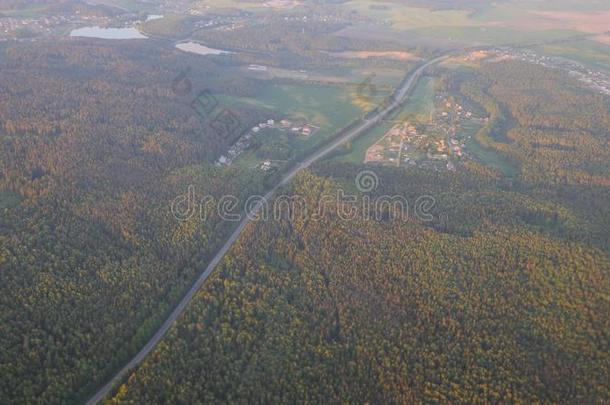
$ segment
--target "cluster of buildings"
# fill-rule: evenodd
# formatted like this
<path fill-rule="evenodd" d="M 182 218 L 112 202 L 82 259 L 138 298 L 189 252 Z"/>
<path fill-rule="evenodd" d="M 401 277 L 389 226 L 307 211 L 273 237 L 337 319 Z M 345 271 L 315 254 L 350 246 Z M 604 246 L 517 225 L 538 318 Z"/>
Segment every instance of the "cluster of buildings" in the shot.
<path fill-rule="evenodd" d="M 264 172 L 269 172 L 277 168 L 278 167 L 277 164 L 270 160 L 266 160 L 260 164 L 259 169 Z"/>
<path fill-rule="evenodd" d="M 221 155 L 215 164 L 219 166 L 224 166 L 231 165 L 235 159 L 245 151 L 249 147 L 250 143 L 253 136 L 253 132 L 247 132 L 238 139 L 235 144 L 230 147 L 226 155 Z"/>
<path fill-rule="evenodd" d="M 258 134 L 262 128 L 266 128 L 271 126 L 275 124 L 275 122 L 272 118 L 263 123 L 260 123 L 249 131 L 248 131 L 237 140 L 235 144 L 230 147 L 226 155 L 220 156 L 216 163 L 218 165 L 228 165 L 232 164 L 234 160 L 246 150 L 249 146 L 252 139 L 254 135 Z"/>
<path fill-rule="evenodd" d="M 367 150 L 365 156 L 364 163 L 399 166 L 403 163 L 409 163 L 413 164 L 411 160 L 408 156 L 403 157 L 409 150 L 409 143 L 419 136 L 417 128 L 408 122 L 404 122 L 393 127 L 378 141 Z"/>
<path fill-rule="evenodd" d="M 268 70 L 267 66 L 260 65 L 256 64 L 251 64 L 248 66 L 248 70 L 259 71 L 265 72 Z"/>
<path fill-rule="evenodd" d="M 430 160 L 442 160 L 446 161 L 449 157 L 449 150 L 447 145 L 444 139 L 439 139 L 429 143 L 427 154 L 427 158 Z"/>
<path fill-rule="evenodd" d="M 284 21 L 291 22 L 297 22 L 310 23 L 314 22 L 333 23 L 343 23 L 349 20 L 346 16 L 340 13 L 329 13 L 325 14 L 312 14 L 308 16 L 306 15 L 292 15 L 283 17 Z"/>
<path fill-rule="evenodd" d="M 455 104 L 449 100 L 445 100 L 445 106 L 447 110 L 441 112 L 441 116 L 449 118 L 450 117 L 459 119 L 464 118 L 468 119 L 473 118 L 473 112 L 466 110 L 463 106 L 456 102 Z"/>
<path fill-rule="evenodd" d="M 480 118 L 474 113 L 463 106 L 457 101 L 453 101 L 445 95 L 440 95 L 442 108 L 437 116 L 436 122 L 436 126 L 446 137 L 436 142 L 433 146 L 437 151 L 428 155 L 438 160 L 445 160 L 447 163 L 447 169 L 454 171 L 456 168 L 455 163 L 449 158 L 460 159 L 464 156 L 464 148 L 465 146 L 463 137 L 458 138 L 458 126 L 469 121 L 474 123 L 483 124 L 488 121 L 488 118 Z"/>
<path fill-rule="evenodd" d="M 457 133 L 459 124 L 469 121 L 483 123 L 486 119 L 477 117 L 473 112 L 459 103 L 450 99 L 445 93 L 436 97 L 437 112 L 430 114 L 430 122 L 425 125 L 425 133 L 409 122 L 400 123 L 391 128 L 383 137 L 366 151 L 364 163 L 397 166 L 416 166 L 438 170 L 446 169 L 452 171 L 456 171 L 456 162 L 464 156 L 465 139 Z"/>
<path fill-rule="evenodd" d="M 456 155 L 458 157 L 462 157 L 463 153 L 462 149 L 464 146 L 464 144 L 461 144 L 457 139 L 451 138 L 450 141 L 450 146 L 452 153 Z"/>
<path fill-rule="evenodd" d="M 268 0 L 263 3 L 263 6 L 268 8 L 281 9 L 288 9 L 297 7 L 301 5 L 302 4 L 300 1 L 296 0 Z"/>
<path fill-rule="evenodd" d="M 281 131 L 289 132 L 296 135 L 309 137 L 320 128 L 308 123 L 294 123 L 290 120 L 284 119 L 277 121 L 273 119 L 269 119 L 259 123 L 240 137 L 234 145 L 230 147 L 226 154 L 221 156 L 217 161 L 215 165 L 229 165 L 249 147 L 254 136 L 266 129 L 273 129 Z M 266 171 L 270 170 L 274 166 L 270 161 L 266 161 L 260 166 L 261 170 Z"/>
<path fill-rule="evenodd" d="M 252 19 L 253 14 L 247 11 L 241 11 L 237 13 L 228 15 L 216 14 L 214 13 L 210 14 L 208 10 L 211 6 L 207 5 L 202 8 L 192 8 L 187 11 L 187 14 L 192 16 L 201 17 L 201 18 L 194 22 L 194 29 L 211 29 L 219 31 L 233 31 L 244 27 L 247 25 L 248 21 Z"/>
<path fill-rule="evenodd" d="M 256 126 L 252 128 L 252 132 L 257 133 L 262 129 L 269 128 L 276 129 L 282 131 L 289 131 L 294 134 L 300 136 L 309 137 L 320 128 L 308 123 L 294 123 L 287 119 L 283 119 L 278 122 L 272 119 L 268 119 L 266 123 L 260 123 Z"/>
<path fill-rule="evenodd" d="M 559 57 L 542 56 L 530 50 L 515 49 L 509 48 L 496 49 L 496 55 L 501 58 L 521 60 L 521 61 L 535 64 L 549 68 L 565 70 L 572 76 L 583 83 L 588 87 L 595 91 L 606 95 L 610 95 L 610 75 L 603 72 L 594 70 L 574 61 Z"/>
<path fill-rule="evenodd" d="M 415 126 L 408 122 L 395 125 L 377 142 L 368 149 L 365 155 L 364 163 L 394 166 L 417 166 L 433 168 L 437 170 L 444 165 L 450 170 L 456 170 L 455 164 L 449 158 L 453 155 L 462 156 L 460 144 L 454 139 L 448 142 L 443 138 L 434 137 L 419 132 Z"/>
<path fill-rule="evenodd" d="M 9 39 L 32 38 L 63 34 L 67 27 L 73 28 L 80 26 L 93 26 L 108 27 L 106 26 L 131 28 L 136 26 L 142 22 L 142 16 L 135 13 L 125 13 L 114 17 L 92 14 L 87 14 L 78 10 L 73 13 L 61 13 L 45 16 L 25 18 L 3 17 L 0 16 L 0 38 Z M 151 19 L 156 19 L 153 17 L 163 17 L 153 15 Z"/>
<path fill-rule="evenodd" d="M 36 18 L 12 18 L 10 17 L 0 18 L 0 35 L 7 37 L 16 37 L 20 35 L 20 33 L 26 31 L 31 34 L 35 35 L 50 34 L 58 27 L 72 22 L 73 18 L 72 17 L 60 15 Z M 90 17 L 84 16 L 78 19 L 85 19 Z"/>
<path fill-rule="evenodd" d="M 459 102 L 451 100 L 447 98 L 444 101 L 445 110 L 441 112 L 439 119 L 437 121 L 441 123 L 441 127 L 446 134 L 448 139 L 450 152 L 458 157 L 462 157 L 463 153 L 462 149 L 464 145 L 462 141 L 457 139 L 457 129 L 458 125 L 469 121 L 481 124 L 488 122 L 489 118 L 487 117 L 481 118 L 477 116 L 472 112 L 463 107 Z"/>

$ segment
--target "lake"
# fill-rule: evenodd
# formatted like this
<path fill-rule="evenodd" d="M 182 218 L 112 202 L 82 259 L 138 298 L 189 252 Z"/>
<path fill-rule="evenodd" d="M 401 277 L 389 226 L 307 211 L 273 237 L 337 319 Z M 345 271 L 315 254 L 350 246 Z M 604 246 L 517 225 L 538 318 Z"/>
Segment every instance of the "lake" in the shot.
<path fill-rule="evenodd" d="M 194 42 L 186 42 L 182 43 L 175 44 L 175 47 L 183 51 L 197 54 L 202 55 L 213 55 L 232 54 L 233 52 L 226 51 L 207 47 L 201 44 Z"/>
<path fill-rule="evenodd" d="M 88 27 L 84 27 L 70 31 L 70 37 L 87 37 L 91 38 L 114 39 L 145 39 L 147 37 L 141 33 L 135 28 L 104 28 L 96 26 L 92 26 Z"/>

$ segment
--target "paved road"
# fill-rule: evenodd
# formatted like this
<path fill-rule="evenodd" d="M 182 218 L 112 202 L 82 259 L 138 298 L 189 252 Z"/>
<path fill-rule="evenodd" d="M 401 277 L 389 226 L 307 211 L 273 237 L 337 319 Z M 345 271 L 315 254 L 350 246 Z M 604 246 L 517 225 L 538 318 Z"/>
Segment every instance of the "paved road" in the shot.
<path fill-rule="evenodd" d="M 182 313 L 186 307 L 237 239 L 252 217 L 260 210 L 262 202 L 252 209 L 251 213 L 242 220 L 226 242 L 213 258 L 206 268 L 167 319 L 143 348 L 119 371 L 112 378 L 109 382 L 87 401 L 87 405 L 93 405 L 98 403 L 106 397 L 116 385 L 150 353 L 160 341 L 174 322 Z M 396 92 L 392 102 L 388 104 L 373 116 L 363 119 L 361 124 L 321 149 L 315 152 L 287 172 L 279 183 L 264 196 L 264 201 L 269 201 L 277 190 L 291 181 L 296 175 L 300 171 L 326 155 L 344 143 L 360 135 L 378 123 L 384 118 L 395 108 L 404 101 L 411 92 L 424 70 L 446 58 L 448 56 L 443 56 L 431 60 L 422 65 L 406 78 Z"/>

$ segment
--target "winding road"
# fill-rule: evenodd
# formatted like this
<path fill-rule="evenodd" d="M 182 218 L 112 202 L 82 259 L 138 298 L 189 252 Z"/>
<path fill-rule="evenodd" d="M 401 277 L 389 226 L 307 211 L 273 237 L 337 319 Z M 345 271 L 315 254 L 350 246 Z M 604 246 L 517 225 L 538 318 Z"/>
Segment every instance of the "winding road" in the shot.
<path fill-rule="evenodd" d="M 139 365 L 144 359 L 157 345 L 168 331 L 175 320 L 182 314 L 186 307 L 214 270 L 228 251 L 236 241 L 250 220 L 258 213 L 265 202 L 269 202 L 277 190 L 288 183 L 301 171 L 328 154 L 346 142 L 359 136 L 374 126 L 387 116 L 392 110 L 404 102 L 408 98 L 423 72 L 429 67 L 449 57 L 449 55 L 444 55 L 427 61 L 410 74 L 400 85 L 395 92 L 390 102 L 373 115 L 362 119 L 360 124 L 343 135 L 305 158 L 286 172 L 282 178 L 263 198 L 241 221 L 221 248 L 212 259 L 206 268 L 172 312 L 144 347 L 99 390 L 85 404 L 94 405 L 103 400 L 112 390 L 115 386 L 121 382 L 128 373 Z"/>

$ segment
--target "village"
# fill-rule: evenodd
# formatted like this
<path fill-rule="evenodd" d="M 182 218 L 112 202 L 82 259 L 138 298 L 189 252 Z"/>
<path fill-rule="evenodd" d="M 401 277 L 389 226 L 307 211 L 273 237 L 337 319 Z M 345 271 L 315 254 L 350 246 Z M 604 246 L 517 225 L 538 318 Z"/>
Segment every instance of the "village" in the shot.
<path fill-rule="evenodd" d="M 65 32 L 80 26 L 91 26 L 125 28 L 135 27 L 146 21 L 162 17 L 159 15 L 142 15 L 135 13 L 124 13 L 120 14 L 109 11 L 105 13 L 92 10 L 77 10 L 72 13 L 59 9 L 56 14 L 25 17 L 18 17 L 4 16 L 0 13 L 0 39 L 7 40 L 32 39 L 57 35 L 65 35 Z"/>
<path fill-rule="evenodd" d="M 67 16 L 58 15 L 54 16 L 35 18 L 14 18 L 10 17 L 0 18 L 0 35 L 7 38 L 19 38 L 45 34 L 51 34 L 56 28 L 73 21 L 73 17 Z"/>
<path fill-rule="evenodd" d="M 437 106 L 431 114 L 429 123 L 418 123 L 407 121 L 397 123 L 378 141 L 366 151 L 364 162 L 366 164 L 383 165 L 401 167 L 418 167 L 436 170 L 446 170 L 455 171 L 461 161 L 469 157 L 465 149 L 467 139 L 472 136 L 472 130 L 466 131 L 461 126 L 468 125 L 477 129 L 489 120 L 483 117 L 467 108 L 443 92 L 435 97 Z"/>
<path fill-rule="evenodd" d="M 270 119 L 260 123 L 253 127 L 240 137 L 229 149 L 225 155 L 220 156 L 216 163 L 219 166 L 226 166 L 230 165 L 245 151 L 250 147 L 254 138 L 258 135 L 267 132 L 277 131 L 299 137 L 307 138 L 316 133 L 320 128 L 310 123 L 299 121 L 293 121 L 285 118 L 280 120 Z M 265 160 L 260 164 L 259 169 L 263 171 L 271 171 L 275 166 L 271 160 Z"/>
<path fill-rule="evenodd" d="M 559 57 L 545 56 L 540 55 L 533 51 L 524 49 L 504 48 L 499 48 L 493 52 L 498 59 L 511 59 L 539 65 L 544 67 L 563 70 L 593 90 L 606 95 L 610 95 L 610 74 L 589 68 L 575 61 Z"/>

